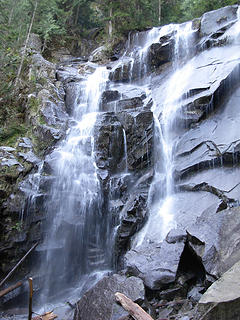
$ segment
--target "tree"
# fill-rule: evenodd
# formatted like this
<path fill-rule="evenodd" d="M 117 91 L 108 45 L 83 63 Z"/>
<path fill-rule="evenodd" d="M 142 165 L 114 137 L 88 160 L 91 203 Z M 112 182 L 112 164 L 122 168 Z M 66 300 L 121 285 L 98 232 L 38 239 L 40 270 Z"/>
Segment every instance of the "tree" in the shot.
<path fill-rule="evenodd" d="M 33 12 L 27 35 L 25 42 L 24 50 L 23 51 L 20 64 L 17 75 L 15 82 L 15 86 L 17 86 L 21 72 L 23 64 L 23 63 L 25 56 L 28 43 L 31 31 L 32 31 L 32 28 L 36 13 L 39 0 L 35 0 L 35 4 Z"/>
<path fill-rule="evenodd" d="M 234 4 L 238 2 L 239 1 L 233 0 L 214 0 L 210 1 L 206 0 L 183 0 L 181 6 L 180 5 L 180 10 L 182 13 L 182 18 L 180 18 L 180 21 L 190 20 L 194 18 L 199 17 L 205 12 L 217 9 L 221 7 Z"/>

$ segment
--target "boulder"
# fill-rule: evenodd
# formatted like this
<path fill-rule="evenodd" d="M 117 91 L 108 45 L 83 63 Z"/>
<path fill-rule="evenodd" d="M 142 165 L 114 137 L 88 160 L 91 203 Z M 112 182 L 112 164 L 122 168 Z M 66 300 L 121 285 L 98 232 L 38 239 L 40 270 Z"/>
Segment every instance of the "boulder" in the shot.
<path fill-rule="evenodd" d="M 129 274 L 140 277 L 144 282 L 145 285 L 152 290 L 159 290 L 165 286 L 175 282 L 177 274 L 179 262 L 184 249 L 185 243 L 181 241 L 174 243 L 169 243 L 165 241 L 161 243 L 146 243 L 129 251 L 125 256 L 124 260 L 126 269 Z"/>
<path fill-rule="evenodd" d="M 79 73 L 78 69 L 72 66 L 63 66 L 65 67 L 59 66 L 57 70 L 56 71 L 56 76 L 57 80 L 62 82 L 65 85 L 70 82 L 74 82 L 81 81 L 83 78 L 81 74 Z"/>
<path fill-rule="evenodd" d="M 73 81 L 68 83 L 67 83 L 64 88 L 65 90 L 65 104 L 67 113 L 71 116 L 73 113 L 74 107 L 76 106 L 80 92 L 81 92 L 80 90 L 81 86 L 79 82 Z"/>
<path fill-rule="evenodd" d="M 101 102 L 101 110 L 104 111 L 110 111 L 119 112 L 123 110 L 141 108 L 144 104 L 144 99 L 146 99 L 146 95 L 145 91 L 142 90 L 130 85 L 123 86 L 116 87 L 117 90 L 108 90 L 103 92 Z"/>
<path fill-rule="evenodd" d="M 117 320 L 122 317 L 128 315 L 117 303 L 114 295 L 116 292 L 120 292 L 124 294 L 134 301 L 139 303 L 143 301 L 145 292 L 143 283 L 141 279 L 134 277 L 127 277 L 115 274 L 115 275 L 104 278 L 97 283 L 93 288 L 86 292 L 77 304 L 77 308 L 74 315 L 74 320 Z"/>
<path fill-rule="evenodd" d="M 120 99 L 121 95 L 119 91 L 117 90 L 107 90 L 103 92 L 100 103 L 100 110 L 103 111 L 116 111 L 116 109 L 117 101 Z"/>
<path fill-rule="evenodd" d="M 224 210 L 219 213 L 210 212 L 207 210 L 190 226 L 186 226 L 188 233 L 196 239 L 198 239 L 198 246 L 190 245 L 200 258 L 207 273 L 214 276 L 216 278 L 222 275 L 226 271 L 235 263 L 240 259 L 240 252 L 239 245 L 235 245 L 238 241 L 238 234 L 236 231 L 238 227 L 239 211 L 239 207 L 233 208 Z"/>
<path fill-rule="evenodd" d="M 240 309 L 240 263 L 239 261 L 233 265 L 231 269 L 224 273 L 220 279 L 213 283 L 200 299 L 197 309 L 196 319 L 207 320 L 217 319 L 226 320 L 234 320 L 239 319 Z"/>
<path fill-rule="evenodd" d="M 27 45 L 27 49 L 29 49 L 33 52 L 40 53 L 42 48 L 42 42 L 39 35 L 34 33 L 30 33 Z"/>

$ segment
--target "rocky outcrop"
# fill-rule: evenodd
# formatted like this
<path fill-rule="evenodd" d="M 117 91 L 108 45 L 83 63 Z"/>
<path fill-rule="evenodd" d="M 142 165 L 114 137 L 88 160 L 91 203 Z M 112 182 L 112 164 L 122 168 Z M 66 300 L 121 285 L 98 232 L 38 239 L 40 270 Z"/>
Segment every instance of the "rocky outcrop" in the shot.
<path fill-rule="evenodd" d="M 129 81 L 131 76 L 130 73 L 131 68 L 133 61 L 130 59 L 129 58 L 125 58 L 125 60 L 115 66 L 111 72 L 110 71 L 109 79 L 114 82 L 127 82 Z M 133 74 L 135 75 L 132 75 L 132 79 L 136 78 L 137 76 L 137 74 Z"/>
<path fill-rule="evenodd" d="M 225 30 L 233 24 L 237 19 L 237 11 L 238 7 L 239 6 L 235 5 L 233 6 L 229 6 L 205 13 L 202 17 L 201 22 L 201 26 L 200 31 L 202 36 L 210 35 L 211 34 L 215 33 L 220 29 L 226 28 L 225 29 Z"/>
<path fill-rule="evenodd" d="M 127 141 L 127 155 L 128 153 L 127 161 L 129 170 L 133 171 L 139 169 L 147 168 L 152 166 L 152 156 L 153 134 L 153 113 L 149 110 L 144 110 L 139 112 L 137 111 L 132 113 L 123 111 L 118 114 L 119 121 L 121 122 L 126 133 Z"/>
<path fill-rule="evenodd" d="M 207 320 L 213 319 L 234 320 L 239 318 L 240 307 L 239 298 L 239 286 L 240 262 L 236 262 L 231 269 L 224 273 L 222 277 L 211 286 L 200 299 L 197 309 L 196 319 Z"/>
<path fill-rule="evenodd" d="M 145 291 L 142 280 L 138 278 L 134 277 L 127 277 L 119 275 L 114 275 L 112 276 L 106 277 L 99 281 L 93 288 L 86 292 L 78 303 L 75 311 L 74 320 L 92 320 L 96 319 L 103 320 L 117 320 L 123 317 L 129 314 L 117 304 L 114 295 L 116 292 L 120 292 L 126 295 L 131 299 L 136 302 L 141 303 L 144 299 Z"/>
<path fill-rule="evenodd" d="M 146 96 L 145 91 L 130 87 L 122 92 L 122 87 L 118 87 L 114 90 L 108 90 L 103 93 L 101 105 L 103 109 L 110 109 L 111 111 L 100 114 L 95 127 L 95 151 L 99 177 L 102 184 L 105 196 L 108 204 L 106 204 L 111 215 L 116 217 L 115 220 L 116 225 L 119 225 L 116 240 L 116 249 L 117 257 L 122 256 L 129 246 L 131 237 L 142 227 L 146 220 L 148 215 L 147 201 L 148 197 L 148 192 L 153 173 L 152 169 L 153 163 L 153 155 L 151 151 L 153 144 L 153 116 L 145 100 Z M 114 104 L 114 109 L 112 106 L 112 101 Z"/>
<path fill-rule="evenodd" d="M 95 140 L 96 148 L 96 163 L 99 169 L 103 170 L 107 170 L 111 174 L 117 171 L 118 168 L 119 167 L 124 156 L 124 139 L 123 134 L 124 136 L 123 129 L 121 124 L 114 113 L 106 113 L 99 117 L 98 124 L 95 126 L 96 130 L 95 136 L 96 142 Z"/>
<path fill-rule="evenodd" d="M 165 36 L 164 36 L 159 39 L 159 43 L 153 43 L 150 47 L 148 53 L 148 62 L 151 67 L 153 71 L 163 65 L 171 61 L 173 57 L 174 45 L 174 34 L 170 34 Z"/>
<path fill-rule="evenodd" d="M 40 208 L 40 196 L 35 198 L 34 202 L 32 197 L 35 191 L 37 181 L 33 181 L 34 174 L 40 168 L 42 156 L 62 137 L 66 129 L 66 125 L 68 118 L 65 107 L 64 100 L 64 93 L 63 84 L 56 79 L 56 66 L 43 58 L 40 52 L 42 44 L 39 37 L 35 34 L 31 34 L 28 45 L 27 51 L 29 62 L 28 74 L 23 74 L 20 83 L 24 83 L 27 77 L 27 87 L 23 89 L 20 98 L 24 103 L 24 114 L 23 123 L 18 125 L 24 127 L 24 135 L 15 140 L 11 147 L 3 145 L 0 149 L 0 189 L 1 197 L 0 206 L 1 224 L 0 251 L 1 257 L 0 270 L 0 274 L 6 274 L 35 242 L 42 239 L 42 235 L 40 231 L 41 223 L 44 218 L 44 212 Z M 26 274 L 29 267 L 29 262 L 28 258 L 19 270 L 19 274 Z"/>

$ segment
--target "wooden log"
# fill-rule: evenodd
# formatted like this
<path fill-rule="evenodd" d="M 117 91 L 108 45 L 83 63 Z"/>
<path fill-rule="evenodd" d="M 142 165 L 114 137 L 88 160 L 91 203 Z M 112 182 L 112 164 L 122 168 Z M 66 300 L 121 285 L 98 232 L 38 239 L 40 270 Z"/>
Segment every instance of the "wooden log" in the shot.
<path fill-rule="evenodd" d="M 126 311 L 128 311 L 131 316 L 136 320 L 153 320 L 153 318 L 147 313 L 137 304 L 133 302 L 133 301 L 123 294 L 118 292 L 115 295 L 117 302 L 119 302 Z"/>
<path fill-rule="evenodd" d="M 32 247 L 23 257 L 15 266 L 7 275 L 1 282 L 0 285 L 0 288 L 12 274 L 17 268 L 26 258 L 36 247 L 39 244 L 37 243 L 32 246 Z"/>
<path fill-rule="evenodd" d="M 40 315 L 39 315 L 33 318 L 32 320 L 53 320 L 57 318 L 57 315 L 53 314 L 53 312 L 51 311 L 49 312 L 44 313 L 46 314 Z"/>
<path fill-rule="evenodd" d="M 29 309 L 28 320 L 32 320 L 32 313 L 33 315 L 32 309 L 32 305 L 33 289 L 32 278 L 29 278 L 28 282 L 29 280 Z"/>
<path fill-rule="evenodd" d="M 9 293 L 20 287 L 23 283 L 19 281 L 19 282 L 16 283 L 16 284 L 9 287 L 5 289 L 0 291 L 0 298 Z"/>

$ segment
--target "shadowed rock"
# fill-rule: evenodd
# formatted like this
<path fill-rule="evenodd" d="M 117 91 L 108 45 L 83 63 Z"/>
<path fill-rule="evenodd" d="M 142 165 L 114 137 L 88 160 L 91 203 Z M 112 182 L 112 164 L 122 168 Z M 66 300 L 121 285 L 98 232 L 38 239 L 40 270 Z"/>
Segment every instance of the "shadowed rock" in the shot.
<path fill-rule="evenodd" d="M 99 281 L 93 288 L 86 292 L 78 303 L 74 316 L 74 320 L 117 320 L 121 317 L 129 314 L 124 310 L 116 303 L 115 296 L 115 292 L 120 292 L 124 294 L 134 301 L 137 302 L 142 302 L 144 299 L 144 286 L 142 280 L 138 278 L 134 277 L 128 277 L 117 275 L 106 277 Z"/>

